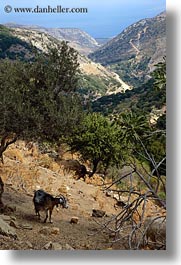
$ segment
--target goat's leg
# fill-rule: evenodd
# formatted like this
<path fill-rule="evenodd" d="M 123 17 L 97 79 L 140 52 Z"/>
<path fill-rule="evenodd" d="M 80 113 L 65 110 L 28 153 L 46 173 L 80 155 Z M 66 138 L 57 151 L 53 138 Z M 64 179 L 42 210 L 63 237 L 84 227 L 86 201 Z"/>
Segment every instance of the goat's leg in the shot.
<path fill-rule="evenodd" d="M 49 222 L 52 223 L 54 222 L 51 220 L 52 213 L 52 209 L 50 209 L 49 212 Z"/>
<path fill-rule="evenodd" d="M 37 215 L 39 220 L 41 220 L 40 214 L 38 210 L 36 214 Z"/>
<path fill-rule="evenodd" d="M 39 221 L 41 219 L 40 216 L 39 209 L 38 211 L 35 207 L 35 212 L 36 216 L 38 216 Z"/>
<path fill-rule="evenodd" d="M 46 216 L 44 220 L 44 223 L 46 223 L 48 216 L 48 210 L 45 210 Z"/>

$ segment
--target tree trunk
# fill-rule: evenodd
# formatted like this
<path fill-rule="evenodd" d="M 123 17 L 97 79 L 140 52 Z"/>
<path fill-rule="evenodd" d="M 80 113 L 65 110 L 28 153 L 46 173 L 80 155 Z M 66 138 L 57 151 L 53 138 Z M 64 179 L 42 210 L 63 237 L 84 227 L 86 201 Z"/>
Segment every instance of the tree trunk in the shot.
<path fill-rule="evenodd" d="M 0 176 L 0 208 L 3 208 L 2 195 L 4 191 L 4 184 Z"/>
<path fill-rule="evenodd" d="M 6 133 L 2 136 L 0 146 L 0 159 L 2 163 L 4 163 L 3 156 L 4 151 L 6 150 L 8 146 L 16 142 L 16 141 L 18 137 L 16 134 L 11 135 L 10 133 Z"/>
<path fill-rule="evenodd" d="M 93 159 L 93 169 L 91 173 L 90 172 L 89 177 L 92 177 L 95 173 L 97 170 L 98 163 L 101 161 L 99 159 L 95 159 L 94 161 Z"/>

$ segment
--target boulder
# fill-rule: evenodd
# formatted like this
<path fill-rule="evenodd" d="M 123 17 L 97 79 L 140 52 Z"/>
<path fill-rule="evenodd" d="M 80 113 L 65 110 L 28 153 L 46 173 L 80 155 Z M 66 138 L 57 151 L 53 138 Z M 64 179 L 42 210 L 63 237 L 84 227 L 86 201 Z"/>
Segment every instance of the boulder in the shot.
<path fill-rule="evenodd" d="M 39 233 L 46 236 L 50 234 L 50 230 L 49 227 L 45 226 L 39 230 Z"/>
<path fill-rule="evenodd" d="M 14 228 L 12 227 L 1 218 L 1 215 L 0 218 L 0 234 L 10 237 L 12 237 L 16 239 L 17 237 L 17 235 Z"/>
<path fill-rule="evenodd" d="M 74 217 L 71 218 L 70 223 L 75 224 L 77 224 L 79 222 L 79 218 L 74 216 Z"/>
<path fill-rule="evenodd" d="M 50 241 L 51 242 L 46 243 L 43 248 L 43 249 L 48 250 L 62 250 L 62 247 L 59 243 Z"/>
<path fill-rule="evenodd" d="M 16 206 L 12 204 L 7 204 L 9 205 L 4 205 L 4 213 L 9 214 L 10 214 L 16 211 Z"/>
<path fill-rule="evenodd" d="M 103 218 L 101 217 L 105 216 L 106 212 L 102 210 L 94 209 L 92 211 L 92 216 L 94 217 Z"/>
<path fill-rule="evenodd" d="M 63 245 L 63 250 L 75 250 L 72 246 L 67 243 L 66 243 L 64 247 Z"/>
<path fill-rule="evenodd" d="M 57 227 L 51 227 L 45 226 L 39 230 L 39 233 L 46 236 L 49 235 L 56 235 L 60 233 L 60 229 Z"/>
<path fill-rule="evenodd" d="M 25 223 L 23 224 L 20 225 L 20 226 L 22 229 L 31 230 L 34 228 L 29 224 Z"/>
<path fill-rule="evenodd" d="M 17 229 L 21 228 L 20 227 L 16 221 L 12 220 L 9 222 L 9 224 L 10 226 L 15 228 Z"/>
<path fill-rule="evenodd" d="M 166 217 L 162 216 L 154 216 L 150 217 L 147 217 L 145 220 L 144 225 L 144 229 L 147 241 L 147 243 L 149 238 L 154 244 L 155 248 L 166 247 Z"/>
<path fill-rule="evenodd" d="M 60 233 L 60 229 L 57 227 L 52 227 L 50 231 L 51 234 L 56 235 Z"/>

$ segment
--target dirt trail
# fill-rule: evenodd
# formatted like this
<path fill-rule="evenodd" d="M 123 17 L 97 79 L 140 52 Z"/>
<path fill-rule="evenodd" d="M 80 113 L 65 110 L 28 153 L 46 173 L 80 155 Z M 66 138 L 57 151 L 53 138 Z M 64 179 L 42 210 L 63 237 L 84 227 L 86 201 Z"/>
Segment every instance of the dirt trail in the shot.
<path fill-rule="evenodd" d="M 73 176 L 72 172 L 64 176 L 62 168 L 46 155 L 42 155 L 38 151 L 33 154 L 27 149 L 24 142 L 20 142 L 10 148 L 5 155 L 5 164 L 0 167 L 0 174 L 5 184 L 5 190 L 2 197 L 3 204 L 7 206 L 4 215 L 6 215 L 7 223 L 14 227 L 18 239 L 14 239 L 0 234 L 0 249 L 91 249 L 106 249 L 110 247 L 108 235 L 103 232 L 98 232 L 100 228 L 99 222 L 103 222 L 111 216 L 117 213 L 114 199 L 106 196 L 106 195 L 97 184 L 101 184 L 101 179 L 97 176 L 91 180 L 87 179 L 85 183 L 82 179 L 77 181 Z M 70 208 L 66 209 L 59 208 L 59 212 L 55 208 L 52 215 L 53 224 L 48 223 L 44 224 L 43 221 L 44 213 L 41 213 L 42 219 L 40 222 L 35 215 L 33 203 L 33 189 L 42 188 L 54 195 L 62 193 L 68 198 Z M 106 216 L 102 218 L 96 218 L 92 217 L 92 209 L 105 210 Z M 78 217 L 78 223 L 72 224 L 70 221 L 73 216 Z"/>

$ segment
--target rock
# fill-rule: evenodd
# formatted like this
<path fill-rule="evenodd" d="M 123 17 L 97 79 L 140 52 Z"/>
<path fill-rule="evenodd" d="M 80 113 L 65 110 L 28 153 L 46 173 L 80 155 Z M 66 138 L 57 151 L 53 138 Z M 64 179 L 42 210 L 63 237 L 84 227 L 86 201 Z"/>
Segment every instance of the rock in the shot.
<path fill-rule="evenodd" d="M 155 245 L 155 247 L 160 247 L 160 244 L 163 244 L 164 248 L 166 245 L 166 217 L 162 216 L 151 216 L 153 217 L 148 217 L 146 218 L 144 223 L 144 227 L 146 234 L 146 240 L 151 239 L 152 242 L 156 242 Z"/>
<path fill-rule="evenodd" d="M 16 239 L 17 239 L 17 235 L 14 228 L 12 227 L 4 221 L 1 217 L 0 215 L 0 234 L 10 237 L 12 237 Z"/>
<path fill-rule="evenodd" d="M 62 248 L 65 250 L 75 250 L 73 247 L 66 243 L 65 247 Z"/>
<path fill-rule="evenodd" d="M 62 250 L 62 246 L 57 242 L 53 242 L 51 241 L 49 242 L 45 245 L 44 245 L 43 249 L 48 250 Z"/>
<path fill-rule="evenodd" d="M 14 205 L 5 205 L 4 208 L 4 212 L 7 213 L 11 213 L 16 211 L 16 206 Z"/>
<path fill-rule="evenodd" d="M 25 244 L 26 244 L 28 248 L 32 249 L 33 247 L 32 243 L 30 241 L 26 241 Z"/>
<path fill-rule="evenodd" d="M 51 241 L 47 243 L 43 246 L 43 249 L 48 250 L 52 249 L 52 242 Z"/>
<path fill-rule="evenodd" d="M 10 216 L 11 220 L 14 220 L 15 222 L 16 218 L 15 216 L 14 216 Z"/>
<path fill-rule="evenodd" d="M 39 233 L 45 235 L 49 235 L 50 233 L 50 228 L 46 226 L 45 226 L 39 230 Z"/>
<path fill-rule="evenodd" d="M 32 230 L 33 228 L 31 225 L 27 224 L 21 224 L 21 228 L 23 229 Z"/>
<path fill-rule="evenodd" d="M 21 227 L 13 220 L 11 220 L 9 224 L 10 226 L 18 229 Z"/>
<path fill-rule="evenodd" d="M 60 233 L 60 229 L 58 227 L 55 227 L 51 228 L 51 232 L 50 230 L 51 234 L 56 235 Z"/>
<path fill-rule="evenodd" d="M 107 197 L 113 197 L 113 191 L 111 191 L 107 190 L 105 194 L 106 194 Z"/>
<path fill-rule="evenodd" d="M 67 185 L 63 184 L 62 186 L 58 188 L 58 192 L 68 195 L 66 194 L 68 193 L 70 189 Z"/>
<path fill-rule="evenodd" d="M 74 216 L 74 217 L 71 218 L 70 223 L 75 224 L 77 224 L 79 222 L 79 218 Z"/>
<path fill-rule="evenodd" d="M 120 196 L 119 194 L 115 194 L 114 193 L 113 198 L 116 199 L 118 207 L 119 206 L 124 207 L 126 204 L 127 206 L 128 201 L 128 197 Z"/>
<path fill-rule="evenodd" d="M 60 233 L 60 229 L 57 227 L 48 227 L 46 226 L 42 228 L 39 230 L 39 233 L 45 235 L 45 236 L 49 235 L 53 234 L 51 235 L 56 235 Z"/>
<path fill-rule="evenodd" d="M 7 222 L 12 220 L 11 217 L 12 216 L 4 215 L 2 213 L 1 218 L 6 222 Z"/>
<path fill-rule="evenodd" d="M 62 246 L 58 243 L 57 242 L 53 242 L 52 245 L 52 250 L 62 250 Z"/>
<path fill-rule="evenodd" d="M 92 216 L 95 217 L 101 218 L 101 217 L 105 216 L 106 212 L 102 210 L 93 209 L 92 212 Z"/>

